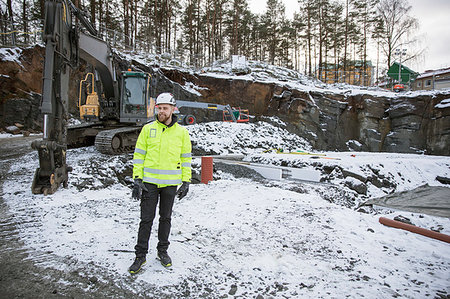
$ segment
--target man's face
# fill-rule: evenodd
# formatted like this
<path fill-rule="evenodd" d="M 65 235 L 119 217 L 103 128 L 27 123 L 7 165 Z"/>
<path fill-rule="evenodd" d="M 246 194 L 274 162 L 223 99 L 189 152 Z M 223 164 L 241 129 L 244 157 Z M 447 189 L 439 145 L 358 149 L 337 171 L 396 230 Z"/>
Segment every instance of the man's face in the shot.
<path fill-rule="evenodd" d="M 163 123 L 167 124 L 167 122 L 170 122 L 172 118 L 172 114 L 174 110 L 174 106 L 169 104 L 160 104 L 157 106 L 158 110 L 158 120 Z"/>

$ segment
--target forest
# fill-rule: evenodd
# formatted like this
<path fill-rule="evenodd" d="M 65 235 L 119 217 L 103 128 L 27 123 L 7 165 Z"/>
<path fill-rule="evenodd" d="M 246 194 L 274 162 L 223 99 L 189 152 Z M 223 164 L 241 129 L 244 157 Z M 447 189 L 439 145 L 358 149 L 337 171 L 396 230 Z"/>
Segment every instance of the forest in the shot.
<path fill-rule="evenodd" d="M 247 0 L 151 0 L 73 0 L 74 5 L 82 9 L 98 31 L 100 36 L 121 49 L 147 52 L 151 54 L 166 54 L 193 67 L 199 68 L 217 61 L 229 59 L 231 55 L 243 55 L 249 60 L 256 60 L 297 70 L 318 78 L 333 76 L 334 82 L 342 82 L 342 77 L 353 68 L 359 68 L 362 74 L 369 72 L 369 67 L 376 68 L 376 79 L 393 63 L 395 50 L 414 41 L 408 40 L 411 32 L 418 27 L 418 20 L 410 16 L 411 7 L 407 0 L 298 0 L 298 7 L 292 19 L 286 18 L 286 10 L 282 0 L 260 1 L 266 7 L 263 14 L 252 13 Z M 39 38 L 39 32 L 43 25 L 45 0 L 0 0 L 1 45 L 28 44 Z M 414 58 L 418 54 L 411 54 L 402 61 Z M 369 48 L 376 54 L 369 58 Z M 360 85 L 370 85 L 363 81 Z"/>

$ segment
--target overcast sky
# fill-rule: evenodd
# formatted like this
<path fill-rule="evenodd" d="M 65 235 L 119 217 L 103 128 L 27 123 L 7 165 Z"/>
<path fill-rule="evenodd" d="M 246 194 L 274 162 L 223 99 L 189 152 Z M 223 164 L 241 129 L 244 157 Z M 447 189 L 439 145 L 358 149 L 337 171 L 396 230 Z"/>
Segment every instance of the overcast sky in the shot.
<path fill-rule="evenodd" d="M 411 14 L 419 20 L 420 26 L 418 34 L 420 37 L 421 47 L 426 49 L 424 57 L 419 61 L 412 63 L 406 65 L 416 71 L 421 72 L 430 69 L 436 69 L 446 67 L 450 67 L 450 0 L 408 0 L 412 7 Z M 287 17 L 292 18 L 294 12 L 299 11 L 298 0 L 282 0 L 285 4 Z M 254 13 L 264 13 L 266 6 L 266 0 L 249 0 L 250 8 Z M 375 63 L 376 58 L 376 54 L 369 58 Z"/>

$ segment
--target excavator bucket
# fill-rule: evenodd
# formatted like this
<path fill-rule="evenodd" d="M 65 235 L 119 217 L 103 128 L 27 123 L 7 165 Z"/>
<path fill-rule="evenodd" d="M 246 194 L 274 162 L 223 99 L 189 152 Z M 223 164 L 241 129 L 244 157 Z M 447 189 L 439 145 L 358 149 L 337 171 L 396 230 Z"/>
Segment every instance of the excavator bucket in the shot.
<path fill-rule="evenodd" d="M 66 162 L 66 150 L 58 146 L 56 142 L 54 142 L 43 140 L 37 140 L 32 143 L 32 148 L 38 151 L 40 163 L 40 168 L 36 169 L 32 185 L 32 194 L 53 194 L 58 188 L 61 183 L 66 188 L 68 184 L 68 174 L 72 169 Z"/>

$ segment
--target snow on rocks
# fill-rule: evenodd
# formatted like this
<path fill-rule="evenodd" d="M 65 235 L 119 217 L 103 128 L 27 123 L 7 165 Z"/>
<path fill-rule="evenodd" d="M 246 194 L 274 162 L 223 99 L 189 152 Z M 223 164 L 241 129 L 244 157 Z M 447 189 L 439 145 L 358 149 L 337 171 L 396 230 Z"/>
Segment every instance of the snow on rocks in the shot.
<path fill-rule="evenodd" d="M 22 49 L 17 47 L 12 47 L 14 48 L 1 48 L 0 51 L 0 60 L 14 62 L 20 65 L 22 65 L 22 63 L 20 61 L 20 57 L 22 53 L 23 50 Z"/>
<path fill-rule="evenodd" d="M 295 153 L 289 154 L 261 153 L 254 153 L 246 156 L 243 160 L 258 163 L 306 169 L 313 169 L 319 172 L 321 177 L 320 181 L 329 183 L 354 192 L 354 197 L 348 199 L 348 206 L 357 205 L 369 198 L 380 197 L 395 192 L 410 190 L 425 184 L 432 186 L 445 186 L 436 180 L 436 176 L 450 177 L 450 158 L 443 156 L 428 156 L 412 154 L 399 154 L 352 152 L 330 152 L 301 154 Z"/>
<path fill-rule="evenodd" d="M 255 152 L 260 152 L 274 148 L 285 148 L 292 149 L 303 148 L 310 150 L 311 146 L 306 140 L 279 127 L 263 121 L 258 121 L 260 122 L 247 124 L 216 122 L 212 122 L 187 126 L 187 128 L 190 132 L 194 150 L 194 154 L 247 154 Z M 276 119 L 277 122 L 282 123 L 280 120 Z"/>
<path fill-rule="evenodd" d="M 283 181 L 261 183 L 224 174 L 209 184 L 192 184 L 188 196 L 175 203 L 172 219 L 171 245 L 169 251 L 174 263 L 171 270 L 164 269 L 155 258 L 157 241 L 156 220 L 150 242 L 150 252 L 142 272 L 130 278 L 127 269 L 133 259 L 139 219 L 139 203 L 131 199 L 130 178 L 131 155 L 105 156 L 90 148 L 68 150 L 68 163 L 73 167 L 68 186 L 49 196 L 31 195 L 31 169 L 37 168 L 37 153 L 33 152 L 17 159 L 8 172 L 8 180 L 3 181 L 3 197 L 17 224 L 20 238 L 32 259 L 39 253 L 37 263 L 42 267 L 55 268 L 69 272 L 76 271 L 87 276 L 94 270 L 98 281 L 112 284 L 143 296 L 172 298 L 191 297 L 293 298 L 303 297 L 326 298 L 364 297 L 374 298 L 394 296 L 412 298 L 450 294 L 449 284 L 450 252 L 446 243 L 378 224 L 380 214 L 391 218 L 396 214 L 386 210 L 365 214 L 324 199 L 325 192 L 330 197 L 339 195 L 335 188 L 322 185 Z M 387 177 L 391 175 L 398 181 L 397 189 L 407 189 L 431 180 L 436 174 L 449 175 L 448 158 L 414 155 L 359 153 L 325 153 L 330 159 L 312 159 L 307 155 L 262 153 L 262 149 L 290 147 L 292 151 L 301 147 L 309 150 L 308 145 L 281 129 L 260 121 L 256 124 L 204 124 L 188 127 L 198 151 L 220 154 L 237 153 L 245 154 L 250 161 L 331 169 L 329 181 L 339 186 L 378 171 Z M 450 233 L 450 219 L 404 212 L 412 222 L 424 228 L 441 227 L 443 233 Z M 368 185 L 367 194 L 385 193 Z M 341 177 L 345 170 L 354 174 Z M 86 180 L 90 183 L 80 187 Z"/>
<path fill-rule="evenodd" d="M 10 126 L 7 126 L 5 129 L 7 133 L 14 134 L 19 134 L 20 132 L 20 128 L 14 125 Z"/>
<path fill-rule="evenodd" d="M 450 106 L 450 99 L 446 99 L 442 100 L 439 104 L 435 105 L 435 108 L 443 109 L 445 108 L 449 108 Z"/>

